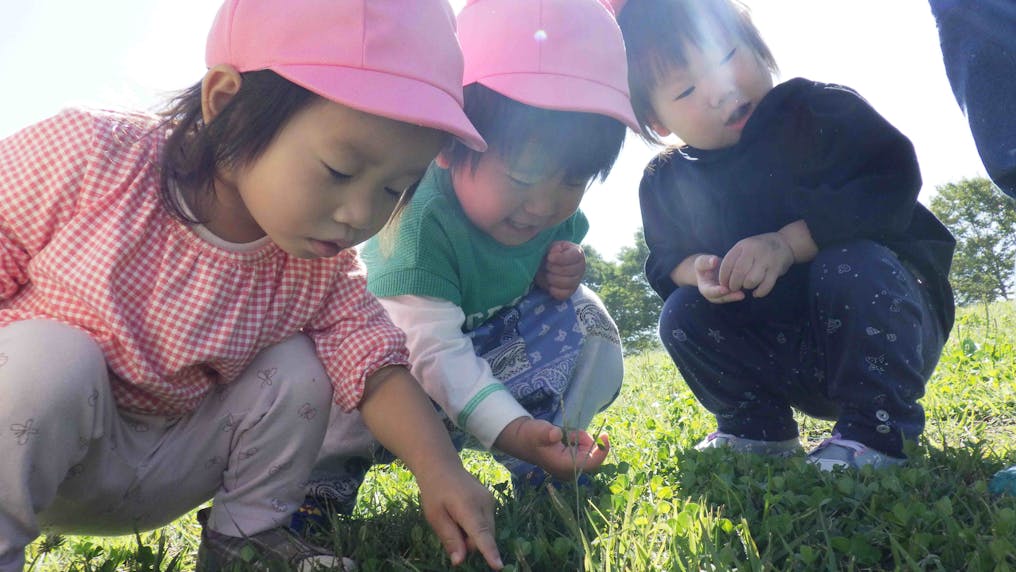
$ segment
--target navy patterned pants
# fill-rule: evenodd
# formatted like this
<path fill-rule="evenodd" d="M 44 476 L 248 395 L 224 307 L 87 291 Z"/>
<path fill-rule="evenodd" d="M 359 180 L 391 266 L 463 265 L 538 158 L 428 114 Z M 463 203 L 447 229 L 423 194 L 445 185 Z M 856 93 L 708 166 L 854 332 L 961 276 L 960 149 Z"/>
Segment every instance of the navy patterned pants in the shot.
<path fill-rule="evenodd" d="M 727 304 L 711 304 L 693 287 L 680 287 L 666 300 L 660 321 L 661 340 L 699 401 L 716 417 L 719 431 L 755 440 L 786 440 L 799 434 L 792 407 L 812 416 L 836 421 L 834 432 L 890 455 L 903 456 L 903 439 L 914 440 L 924 429 L 924 410 L 918 402 L 936 365 L 947 336 L 923 279 L 901 262 L 892 251 L 873 241 L 854 241 L 823 249 L 811 263 L 793 266 L 768 297 Z"/>

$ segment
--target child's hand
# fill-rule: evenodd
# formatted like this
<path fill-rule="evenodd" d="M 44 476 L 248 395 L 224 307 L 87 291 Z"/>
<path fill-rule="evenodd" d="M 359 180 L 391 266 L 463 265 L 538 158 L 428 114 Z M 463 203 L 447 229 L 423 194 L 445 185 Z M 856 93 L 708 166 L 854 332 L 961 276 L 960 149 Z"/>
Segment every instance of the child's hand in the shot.
<path fill-rule="evenodd" d="M 794 253 L 784 237 L 776 232 L 752 236 L 741 240 L 728 251 L 719 267 L 718 280 L 719 284 L 724 285 L 731 291 L 752 290 L 754 298 L 761 298 L 770 293 L 776 282 L 794 264 Z"/>
<path fill-rule="evenodd" d="M 537 285 L 547 291 L 554 298 L 558 300 L 565 300 L 571 297 L 577 289 L 585 272 L 586 262 L 583 250 L 578 244 L 566 241 L 556 241 L 550 246 L 534 279 Z"/>
<path fill-rule="evenodd" d="M 478 550 L 492 569 L 500 570 L 503 565 L 494 537 L 494 501 L 489 491 L 460 466 L 427 472 L 425 476 L 417 476 L 421 497 L 421 504 L 425 518 L 437 535 L 450 558 L 454 567 L 463 562 L 468 551 Z"/>
<path fill-rule="evenodd" d="M 608 455 L 610 447 L 608 436 L 604 433 L 598 436 L 599 443 L 587 431 L 575 430 L 568 433 L 568 444 L 563 443 L 564 433 L 562 429 L 546 421 L 523 417 L 513 421 L 504 429 L 495 442 L 495 447 L 517 458 L 536 464 L 556 478 L 565 481 L 573 479 L 578 472 L 587 473 L 596 473 Z"/>
<path fill-rule="evenodd" d="M 745 299 L 745 293 L 740 290 L 732 290 L 720 282 L 718 272 L 720 265 L 720 258 L 714 255 L 701 255 L 694 260 L 694 265 L 699 292 L 711 303 L 718 304 L 739 301 Z"/>
<path fill-rule="evenodd" d="M 489 491 L 473 478 L 462 466 L 461 461 L 434 409 L 419 383 L 404 366 L 390 365 L 375 372 L 366 380 L 363 397 L 358 407 L 364 422 L 379 442 L 404 461 L 416 477 L 421 493 L 421 503 L 426 519 L 440 539 L 454 566 L 464 561 L 468 550 L 478 549 L 491 567 L 500 570 L 503 566 L 494 538 L 493 499 Z"/>

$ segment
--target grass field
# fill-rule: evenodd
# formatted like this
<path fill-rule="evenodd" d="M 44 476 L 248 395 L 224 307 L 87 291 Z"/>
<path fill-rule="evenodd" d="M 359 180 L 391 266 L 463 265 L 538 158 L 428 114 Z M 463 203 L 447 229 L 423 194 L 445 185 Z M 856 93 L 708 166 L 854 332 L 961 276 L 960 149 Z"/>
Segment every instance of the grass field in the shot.
<path fill-rule="evenodd" d="M 929 423 L 923 441 L 910 451 L 909 466 L 876 472 L 822 474 L 799 458 L 775 461 L 716 450 L 700 453 L 689 447 L 714 428 L 712 420 L 696 402 L 663 352 L 654 352 L 628 357 L 625 387 L 616 403 L 593 422 L 610 433 L 613 450 L 609 466 L 597 476 L 594 491 L 561 490 L 514 499 L 506 473 L 481 454 L 465 453 L 466 466 L 491 487 L 499 501 L 498 542 L 509 571 L 803 570 L 1016 570 L 1016 497 L 991 497 L 986 483 L 994 472 L 1016 461 L 1016 309 L 1012 304 L 1001 303 L 962 310 L 924 401 Z M 336 532 L 316 539 L 359 562 L 361 570 L 447 570 L 450 564 L 419 512 L 412 476 L 398 465 L 371 470 L 354 515 L 338 519 Z M 200 532 L 192 514 L 161 530 L 130 537 L 100 539 L 77 537 L 39 539 L 29 550 L 28 559 L 40 571 L 95 570 L 191 570 Z M 802 437 L 812 446 L 829 433 L 831 423 L 802 419 Z M 481 558 L 473 555 L 460 570 L 485 570 Z"/>

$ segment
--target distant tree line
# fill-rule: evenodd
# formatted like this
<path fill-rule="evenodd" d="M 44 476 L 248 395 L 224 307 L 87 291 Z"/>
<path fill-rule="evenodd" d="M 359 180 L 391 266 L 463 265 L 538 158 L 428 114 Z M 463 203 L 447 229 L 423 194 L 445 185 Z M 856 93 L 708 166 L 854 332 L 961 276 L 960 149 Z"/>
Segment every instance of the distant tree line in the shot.
<path fill-rule="evenodd" d="M 587 261 L 587 269 L 584 283 L 599 294 L 618 327 L 626 351 L 640 351 L 658 344 L 657 325 L 662 307 L 662 301 L 649 285 L 644 273 L 644 265 L 648 255 L 648 249 L 641 227 L 634 235 L 634 246 L 622 247 L 614 261 L 607 261 L 592 247 L 584 245 Z"/>

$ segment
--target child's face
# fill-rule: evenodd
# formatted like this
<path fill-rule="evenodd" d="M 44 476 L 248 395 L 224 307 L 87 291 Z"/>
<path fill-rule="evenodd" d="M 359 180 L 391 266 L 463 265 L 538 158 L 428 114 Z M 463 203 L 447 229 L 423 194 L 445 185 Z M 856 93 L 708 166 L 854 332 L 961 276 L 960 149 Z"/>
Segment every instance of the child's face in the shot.
<path fill-rule="evenodd" d="M 261 156 L 249 164 L 224 172 L 215 185 L 218 204 L 208 228 L 223 238 L 238 242 L 251 241 L 267 234 L 280 248 L 296 258 L 332 257 L 376 234 L 388 220 L 404 190 L 420 179 L 448 138 L 443 132 L 364 113 L 321 98 L 296 112 L 282 128 Z"/>
<path fill-rule="evenodd" d="M 762 98 L 773 86 L 772 74 L 746 43 L 731 40 L 717 42 L 701 49 L 689 43 L 684 46 L 688 67 L 674 69 L 649 93 L 655 119 L 651 125 L 659 135 L 666 136 L 673 133 L 686 144 L 701 149 L 719 149 L 732 146 L 739 141 L 744 126 Z"/>
<path fill-rule="evenodd" d="M 468 163 L 455 168 L 452 174 L 455 193 L 467 216 L 473 224 L 500 243 L 509 246 L 516 246 L 526 243 L 543 231 L 559 224 L 575 213 L 586 189 L 588 180 L 568 181 L 560 170 L 541 161 L 538 146 L 530 145 L 513 164 L 507 164 L 496 151 L 488 151 L 482 155 L 474 171 Z"/>

